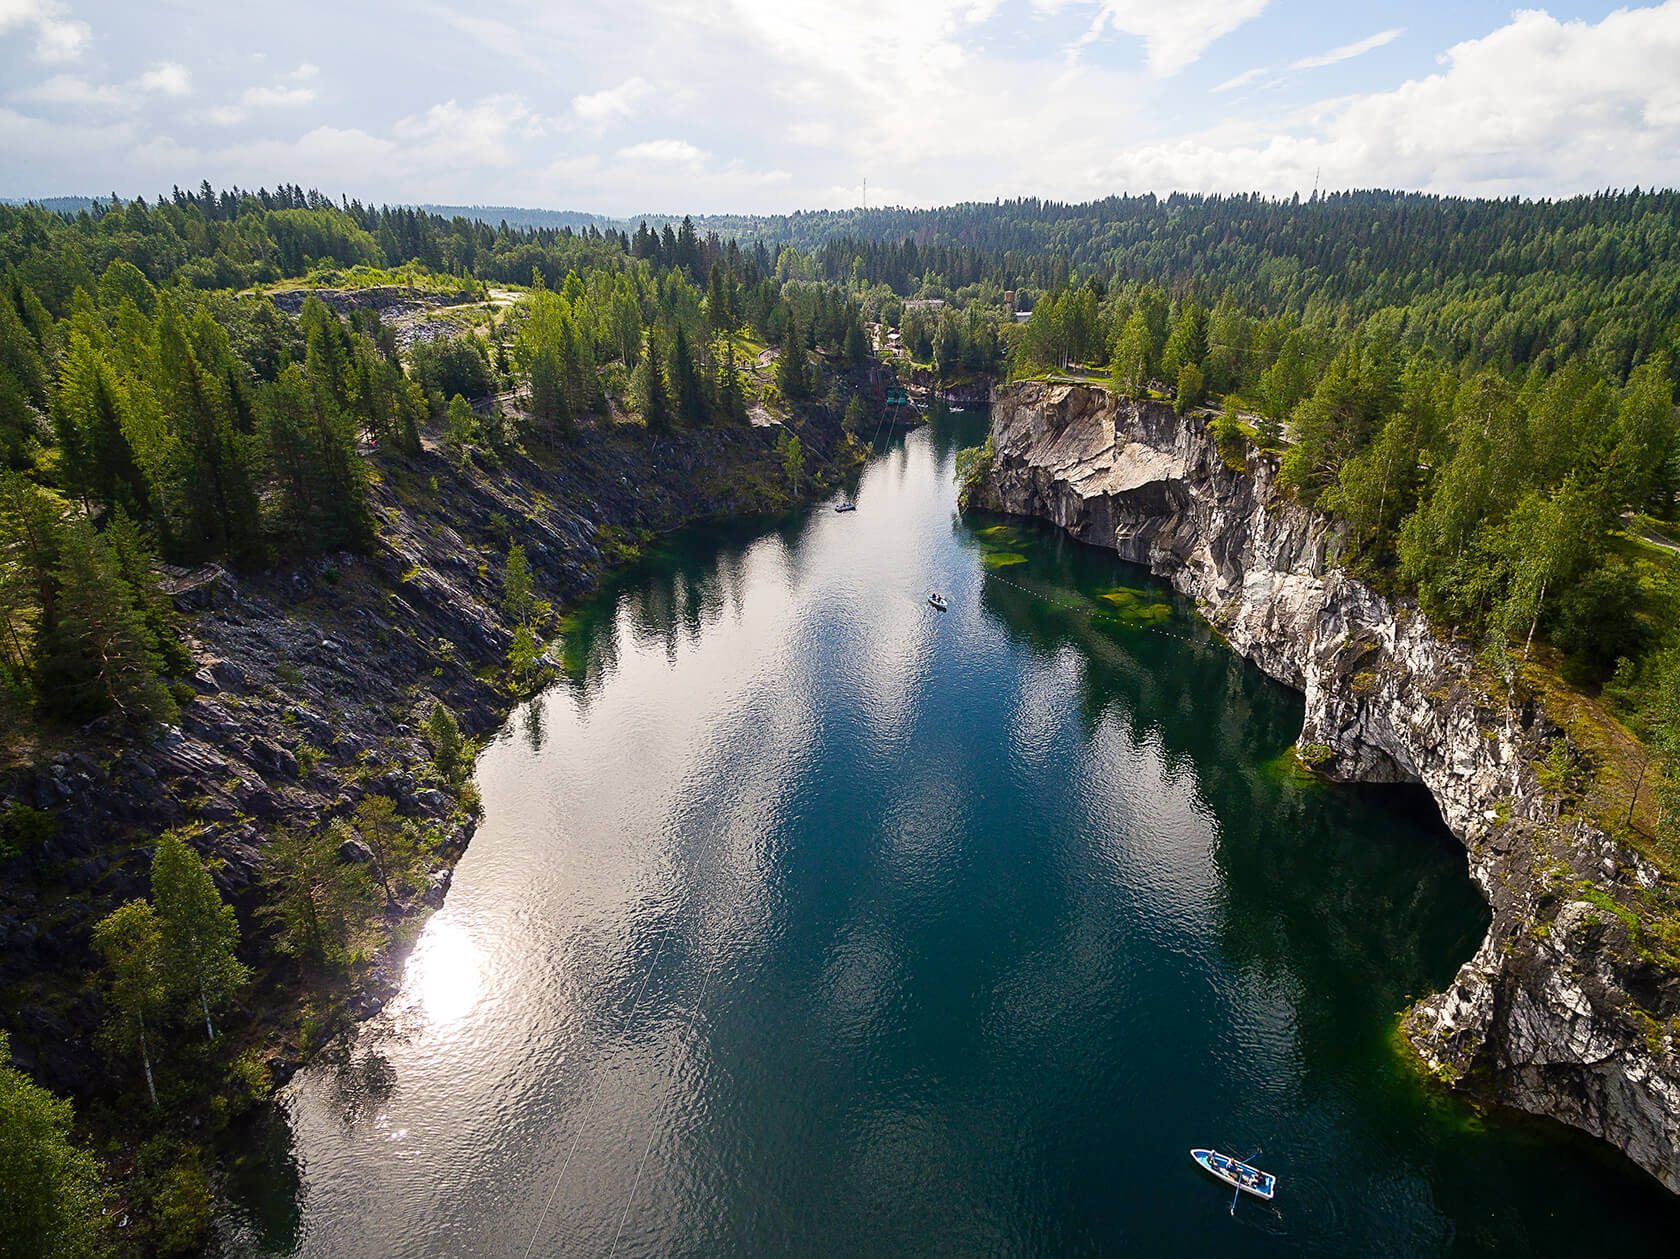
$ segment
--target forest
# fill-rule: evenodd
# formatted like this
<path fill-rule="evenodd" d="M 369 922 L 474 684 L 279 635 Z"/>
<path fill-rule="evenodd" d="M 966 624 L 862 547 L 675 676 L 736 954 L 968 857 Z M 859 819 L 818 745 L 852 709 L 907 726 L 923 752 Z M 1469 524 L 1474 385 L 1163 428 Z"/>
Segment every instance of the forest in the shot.
<path fill-rule="evenodd" d="M 0 208 L 0 694 L 14 762 L 46 739 L 152 728 L 175 717 L 190 660 L 165 577 L 208 562 L 255 571 L 289 558 L 368 549 L 379 530 L 368 497 L 382 466 L 433 442 L 457 462 L 555 450 L 587 425 L 634 424 L 650 433 L 747 422 L 746 355 L 776 364 L 759 404 L 865 419 L 859 374 L 875 356 L 934 388 L 1014 377 L 1086 381 L 1200 414 L 1234 460 L 1252 447 L 1272 452 L 1289 492 L 1343 523 L 1341 562 L 1470 644 L 1495 676 L 1540 663 L 1607 707 L 1645 743 L 1667 860 L 1680 859 L 1680 500 L 1674 364 L 1680 349 L 1680 197 L 1639 191 L 1557 202 L 1481 202 L 1375 192 L 1283 201 L 1241 197 L 1115 198 L 1078 207 L 1039 202 L 614 225 L 565 221 L 519 227 L 284 188 L 216 191 L 209 184 L 146 201 Z M 224 1081 L 255 1069 L 215 1058 L 219 1022 L 237 1011 L 251 953 L 197 852 L 173 834 L 157 839 L 150 896 L 116 908 L 94 932 L 109 1053 L 133 1074 L 136 1114 L 158 1106 L 153 1062 L 167 1052 Z M 277 844 L 265 926 L 280 948 L 323 968 L 340 964 L 350 923 L 381 911 L 421 841 L 375 794 L 348 820 Z M 12 1253 L 97 1253 L 103 1181 L 64 1104 L 14 1070 L 0 1070 L 0 1110 L 27 1139 L 1 1167 L 0 1236 L 57 1240 Z M 132 1157 L 150 1248 L 192 1244 L 209 1207 L 204 1169 L 189 1147 L 165 1144 Z M 375 285 L 483 304 L 481 323 L 407 341 L 371 305 L 335 310 L 316 291 Z M 460 787 L 470 766 L 455 719 L 440 704 L 425 731 L 441 779 Z M 0 861 L 41 843 L 44 817 L 20 805 L 0 824 Z M 523 551 L 508 550 L 507 606 L 533 603 Z M 333 855 L 350 840 L 365 846 L 371 865 L 349 872 Z M 538 651 L 521 613 L 522 653 Z"/>

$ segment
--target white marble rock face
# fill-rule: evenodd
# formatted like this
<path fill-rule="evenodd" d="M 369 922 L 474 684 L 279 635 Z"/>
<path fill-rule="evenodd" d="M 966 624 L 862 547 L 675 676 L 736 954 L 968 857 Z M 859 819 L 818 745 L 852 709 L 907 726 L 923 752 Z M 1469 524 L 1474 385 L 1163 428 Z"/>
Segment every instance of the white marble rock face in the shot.
<path fill-rule="evenodd" d="M 1276 458 L 1251 449 L 1240 466 L 1230 466 L 1198 417 L 1180 417 L 1161 404 L 1126 400 L 1085 386 L 1027 383 L 999 390 L 993 406 L 994 459 L 977 501 L 988 508 L 1052 521 L 1083 541 L 1106 546 L 1168 578 L 1242 654 L 1271 676 L 1305 693 L 1306 713 L 1299 743 L 1324 773 L 1341 780 L 1422 783 L 1467 851 L 1470 872 L 1494 910 L 1488 937 L 1445 992 L 1418 1004 L 1405 1019 L 1413 1046 L 1442 1078 L 1527 1111 L 1555 1118 L 1611 1142 L 1671 1190 L 1680 1194 L 1680 1062 L 1671 1021 L 1680 1007 L 1680 976 L 1633 975 L 1625 926 L 1587 901 L 1566 899 L 1558 890 L 1590 884 L 1614 895 L 1619 881 L 1651 886 L 1658 872 L 1605 834 L 1577 821 L 1564 822 L 1531 768 L 1560 734 L 1534 706 L 1515 706 L 1475 668 L 1470 652 L 1436 633 L 1417 609 L 1395 604 L 1335 565 L 1340 539 L 1334 526 L 1276 488 Z M 1668 1019 L 1652 1021 L 1653 993 Z"/>

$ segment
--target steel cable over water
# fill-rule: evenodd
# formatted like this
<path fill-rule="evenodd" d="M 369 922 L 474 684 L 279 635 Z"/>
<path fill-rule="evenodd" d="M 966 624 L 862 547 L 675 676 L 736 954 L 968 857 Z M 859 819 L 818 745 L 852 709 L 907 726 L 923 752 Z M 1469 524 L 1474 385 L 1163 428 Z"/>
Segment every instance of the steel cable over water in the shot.
<path fill-rule="evenodd" d="M 609 1259 L 615 1254 L 637 1192 L 658 1128 L 656 1124 L 651 1126 L 651 1130 L 636 1172 L 609 1255 Z M 709 966 L 691 1014 L 690 1022 L 678 1043 L 679 1048 L 690 1040 L 700 1015 L 705 997 L 717 968 L 719 955 L 715 954 Z"/>
<path fill-rule="evenodd" d="M 572 1145 L 555 1180 L 538 1220 L 533 1228 L 525 1253 L 525 1259 L 530 1259 L 536 1238 L 546 1220 L 547 1216 L 595 1108 L 595 1102 L 592 1098 L 586 1109 L 576 1131 Z M 663 937 L 639 989 L 625 1022 L 624 1031 L 629 1032 L 633 1026 L 635 1017 L 646 991 L 652 975 L 657 968 L 672 933 L 668 930 Z"/>

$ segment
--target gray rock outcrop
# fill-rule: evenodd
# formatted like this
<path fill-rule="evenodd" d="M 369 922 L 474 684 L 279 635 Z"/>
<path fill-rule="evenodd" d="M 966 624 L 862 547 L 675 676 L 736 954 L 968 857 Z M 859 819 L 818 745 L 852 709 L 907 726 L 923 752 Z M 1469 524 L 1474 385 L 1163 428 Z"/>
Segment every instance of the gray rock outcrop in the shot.
<path fill-rule="evenodd" d="M 1305 695 L 1306 711 L 1298 749 L 1312 767 L 1338 780 L 1422 783 L 1467 851 L 1469 870 L 1494 911 L 1487 938 L 1449 988 L 1408 1012 L 1405 1029 L 1424 1062 L 1444 1081 L 1510 1106 L 1554 1118 L 1613 1143 L 1671 1190 L 1680 1193 L 1680 983 L 1669 952 L 1654 946 L 1648 907 L 1674 892 L 1654 866 L 1589 823 L 1566 813 L 1535 771 L 1563 736 L 1540 702 L 1488 678 L 1467 650 L 1435 632 L 1417 609 L 1393 602 L 1335 565 L 1341 539 L 1334 525 L 1279 490 L 1275 457 L 1256 450 L 1228 461 L 1200 419 L 1077 385 L 1023 384 L 999 391 L 993 408 L 993 456 L 974 489 L 975 506 L 1052 521 L 1080 540 L 1105 547 L 1170 579 L 1245 658 Z"/>

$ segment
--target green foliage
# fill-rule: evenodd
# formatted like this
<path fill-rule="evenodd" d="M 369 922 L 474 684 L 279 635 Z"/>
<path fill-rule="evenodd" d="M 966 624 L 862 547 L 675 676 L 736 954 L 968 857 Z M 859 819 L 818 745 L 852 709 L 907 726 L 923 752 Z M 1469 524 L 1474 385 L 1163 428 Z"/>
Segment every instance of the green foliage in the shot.
<path fill-rule="evenodd" d="M 339 845 L 352 836 L 345 824 L 341 822 L 316 832 L 299 830 L 282 832 L 269 846 L 268 901 L 258 913 L 278 925 L 280 948 L 311 965 L 334 967 L 348 959 L 354 937 L 369 917 L 373 906 L 370 881 L 361 866 L 339 859 Z"/>
<path fill-rule="evenodd" d="M 162 930 L 168 971 L 203 1017 L 207 1039 L 215 1039 L 212 1011 L 227 1006 L 249 980 L 249 972 L 236 958 L 240 932 L 233 909 L 223 901 L 201 857 L 174 831 L 161 835 L 150 867 L 152 898 Z"/>
<path fill-rule="evenodd" d="M 140 1058 L 153 1108 L 159 1108 L 151 1061 L 161 1017 L 170 990 L 163 928 L 149 902 L 132 898 L 99 921 L 93 929 L 92 946 L 104 965 L 104 987 L 109 1016 L 105 1030 L 108 1045 L 119 1053 L 136 1053 Z M 148 1042 L 148 1025 L 152 1028 L 153 1040 Z"/>
<path fill-rule="evenodd" d="M 1186 414 L 1201 403 L 1205 388 L 1203 375 L 1199 367 L 1194 363 L 1186 363 L 1178 369 L 1175 399 L 1175 410 L 1180 414 Z"/>
<path fill-rule="evenodd" d="M 1242 459 L 1246 443 L 1242 427 L 1234 403 L 1228 399 L 1222 412 L 1209 423 L 1209 432 L 1227 462 L 1243 466 Z"/>
<path fill-rule="evenodd" d="M 510 544 L 504 569 L 502 606 L 505 613 L 522 624 L 530 619 L 534 604 L 534 585 L 524 548 L 521 544 L 514 542 Z"/>
<path fill-rule="evenodd" d="M 8 806 L 0 820 L 0 857 L 30 852 L 52 838 L 57 828 L 56 819 L 50 814 L 18 801 Z"/>
<path fill-rule="evenodd" d="M 783 397 L 793 404 L 806 400 L 810 393 L 810 363 L 803 334 L 796 319 L 789 319 L 781 342 L 776 365 L 776 383 Z"/>
<path fill-rule="evenodd" d="M 509 667 L 517 683 L 522 687 L 528 685 L 538 672 L 543 654 L 541 645 L 529 625 L 522 622 L 515 630 L 508 654 Z"/>
<path fill-rule="evenodd" d="M 479 440 L 479 425 L 472 409 L 463 396 L 457 393 L 450 401 L 446 412 L 445 444 L 455 461 L 464 466 L 469 449 Z"/>
<path fill-rule="evenodd" d="M 804 467 L 804 449 L 801 440 L 797 434 L 784 431 L 778 439 L 776 450 L 782 461 L 784 473 L 788 478 L 791 492 L 797 494 Z"/>
<path fill-rule="evenodd" d="M 433 704 L 427 719 L 427 736 L 432 748 L 434 765 L 446 781 L 453 783 L 458 781 L 465 767 L 463 753 L 464 747 L 461 731 L 454 715 L 441 700 Z"/>
<path fill-rule="evenodd" d="M 109 1240 L 102 1212 L 106 1201 L 101 1167 L 94 1157 L 71 1141 L 73 1114 L 71 1103 L 37 1086 L 20 1071 L 0 1065 L 0 1259 L 86 1259 L 107 1253 Z M 0 1032 L 0 1064 L 10 1060 L 7 1034 Z"/>
<path fill-rule="evenodd" d="M 1141 309 L 1131 314 L 1117 338 L 1112 354 L 1111 383 L 1116 392 L 1130 398 L 1142 398 L 1146 394 L 1148 383 L 1153 371 L 1150 348 L 1150 333 L 1147 317 Z"/>
<path fill-rule="evenodd" d="M 354 827 L 359 838 L 373 855 L 374 871 L 389 903 L 396 900 L 392 882 L 403 886 L 411 876 L 418 853 L 418 835 L 414 825 L 397 814 L 394 801 L 384 795 L 369 795 L 358 802 L 354 815 Z"/>
<path fill-rule="evenodd" d="M 165 1135 L 158 1135 L 143 1143 L 136 1158 L 134 1186 L 142 1200 L 152 1248 L 164 1256 L 196 1252 L 209 1231 L 213 1217 L 213 1201 L 200 1152 L 185 1143 Z"/>
<path fill-rule="evenodd" d="M 482 398 L 495 393 L 495 378 L 485 344 L 476 337 L 470 336 L 441 337 L 416 344 L 411 352 L 413 376 L 429 394 L 444 398 L 460 395 L 466 398 Z"/>
<path fill-rule="evenodd" d="M 651 335 L 646 338 L 641 358 L 632 376 L 631 388 L 634 407 L 649 431 L 655 433 L 669 433 L 672 423 L 672 412 L 655 340 Z"/>
<path fill-rule="evenodd" d="M 161 676 L 164 664 L 156 635 L 152 633 L 128 583 L 122 579 L 117 555 L 108 541 L 83 519 L 68 517 L 59 532 L 53 622 L 42 631 L 41 695 L 57 715 L 83 717 L 114 709 L 134 719 L 171 721 L 176 715 L 176 705 Z"/>
<path fill-rule="evenodd" d="M 959 488 L 958 495 L 959 507 L 966 511 L 974 505 L 973 500 L 991 469 L 995 456 L 995 448 L 992 436 L 989 432 L 983 446 L 962 448 L 958 451 L 954 460 L 955 472 Z"/>

